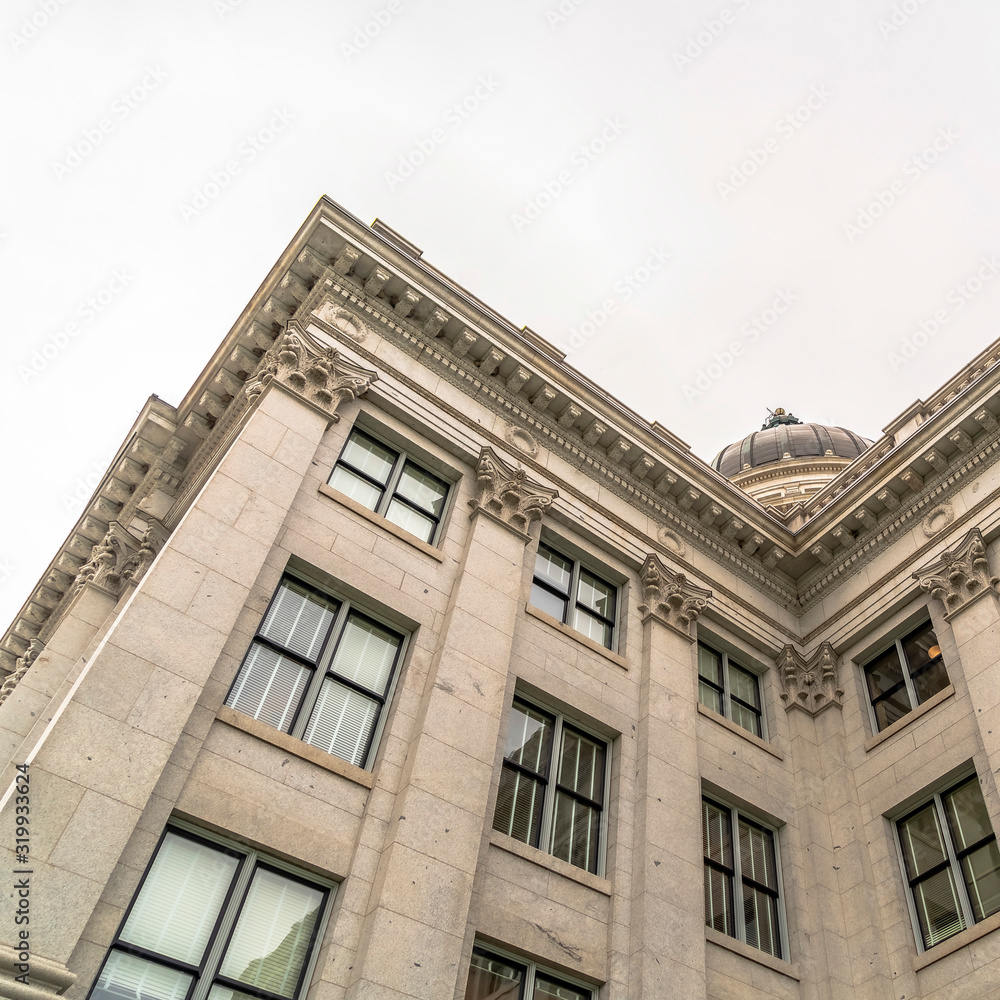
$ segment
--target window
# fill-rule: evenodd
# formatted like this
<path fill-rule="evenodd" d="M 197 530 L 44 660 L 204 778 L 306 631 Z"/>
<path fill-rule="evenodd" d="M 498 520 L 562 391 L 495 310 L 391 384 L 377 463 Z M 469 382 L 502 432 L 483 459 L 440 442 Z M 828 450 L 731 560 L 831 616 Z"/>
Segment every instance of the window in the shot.
<path fill-rule="evenodd" d="M 270 604 L 225 702 L 228 706 L 363 768 L 371 757 L 378 727 L 404 644 L 404 636 L 353 608 L 349 602 L 335 599 L 298 580 L 288 577 L 284 578 Z"/>
<path fill-rule="evenodd" d="M 1000 910 L 1000 854 L 977 777 L 973 775 L 943 792 L 937 793 L 896 823 L 896 827 L 919 938 L 926 949 Z"/>
<path fill-rule="evenodd" d="M 782 957 L 781 905 L 774 832 L 743 815 L 740 811 L 703 798 L 703 839 L 704 847 L 706 924 L 727 935 L 735 938 L 778 958 Z M 738 906 L 734 901 L 737 891 L 741 897 Z"/>
<path fill-rule="evenodd" d="M 409 459 L 405 454 L 389 448 L 360 430 L 354 428 L 329 479 L 329 485 L 426 542 L 432 542 L 438 532 L 448 492 L 447 484 Z"/>
<path fill-rule="evenodd" d="M 539 544 L 531 595 L 531 604 L 606 647 L 613 648 L 616 619 L 617 587 L 599 578 L 577 562 L 543 544 Z"/>
<path fill-rule="evenodd" d="M 90 1000 L 242 1000 L 293 1000 L 305 994 L 306 979 L 331 889 L 244 848 L 217 843 L 178 828 L 167 829 L 114 941 L 90 995 Z"/>
<path fill-rule="evenodd" d="M 516 697 L 513 703 L 493 825 L 494 829 L 593 873 L 598 873 L 601 861 L 603 817 L 608 745 L 569 724 L 561 716 L 544 711 Z"/>
<path fill-rule="evenodd" d="M 515 960 L 477 946 L 473 950 L 465 996 L 465 1000 L 551 1000 L 594 1000 L 594 991 L 589 988 L 552 975 L 534 964 L 520 959 Z"/>
<path fill-rule="evenodd" d="M 698 642 L 699 700 L 701 704 L 730 719 L 746 730 L 761 738 L 765 738 L 758 676 L 733 662 L 728 655 L 715 650 L 703 643 Z"/>
<path fill-rule="evenodd" d="M 932 626 L 926 622 L 900 639 L 864 667 L 865 676 L 876 729 L 881 732 L 949 684 L 939 645 Z"/>

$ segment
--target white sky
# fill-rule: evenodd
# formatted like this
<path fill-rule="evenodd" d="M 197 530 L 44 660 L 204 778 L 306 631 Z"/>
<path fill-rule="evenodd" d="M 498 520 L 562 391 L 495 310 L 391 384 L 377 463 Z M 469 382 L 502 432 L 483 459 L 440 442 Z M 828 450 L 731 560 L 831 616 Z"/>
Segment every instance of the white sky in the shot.
<path fill-rule="evenodd" d="M 997 335 L 1000 280 L 957 292 L 1000 249 L 999 6 L 986 0 L 744 0 L 660 3 L 599 0 L 514 0 L 488 5 L 427 0 L 286 0 L 182 0 L 156 5 L 93 0 L 16 0 L 4 8 L 0 89 L 6 101 L 0 260 L 7 283 L 7 360 L 0 368 L 0 402 L 7 459 L 0 543 L 0 620 L 8 624 L 69 531 L 81 507 L 150 393 L 177 404 L 319 196 L 325 193 L 368 223 L 377 216 L 423 249 L 425 258 L 511 320 L 563 346 L 607 298 L 615 310 L 577 340 L 568 360 L 640 413 L 669 427 L 705 459 L 762 423 L 767 407 L 784 406 L 806 420 L 843 425 L 873 438 L 903 407 L 929 394 Z M 891 354 L 940 309 L 941 331 L 901 364 Z M 224 190 L 190 208 L 218 172 L 230 174 Z M 862 228 L 858 214 L 880 194 L 888 205 Z M 431 151 L 405 178 L 391 176 L 422 146 Z M 710 367 L 735 341 L 743 350 L 726 369 Z M 106 289 L 99 313 L 86 304 Z M 783 315 L 763 313 L 778 296 Z"/>

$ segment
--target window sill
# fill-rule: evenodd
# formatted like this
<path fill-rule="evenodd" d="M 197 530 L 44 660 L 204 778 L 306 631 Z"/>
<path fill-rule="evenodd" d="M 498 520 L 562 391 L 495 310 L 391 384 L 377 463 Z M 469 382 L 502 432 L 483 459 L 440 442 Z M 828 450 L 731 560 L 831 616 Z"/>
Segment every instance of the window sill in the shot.
<path fill-rule="evenodd" d="M 442 551 L 402 528 L 325 483 L 319 486 L 318 492 L 338 503 L 439 562 L 443 562 L 445 557 Z"/>
<path fill-rule="evenodd" d="M 375 780 L 374 774 L 336 757 L 263 723 L 228 706 L 222 705 L 219 710 L 216 717 L 220 722 L 247 733 L 259 739 L 320 767 L 370 789 L 374 787 Z"/>
<path fill-rule="evenodd" d="M 1000 911 L 951 937 L 926 951 L 915 955 L 913 962 L 913 971 L 919 971 L 938 960 L 946 957 L 1000 928 Z"/>
<path fill-rule="evenodd" d="M 527 614 L 552 627 L 563 634 L 608 659 L 623 669 L 628 671 L 628 661 L 621 655 L 605 647 L 581 633 L 556 619 L 552 616 L 526 603 L 525 610 Z"/>
<path fill-rule="evenodd" d="M 579 883 L 609 897 L 613 894 L 610 881 L 586 871 L 530 845 L 524 843 L 495 830 L 490 830 L 490 844 L 499 849 L 522 858 L 547 870 Z"/>
<path fill-rule="evenodd" d="M 697 706 L 698 713 L 708 718 L 780 760 L 784 760 L 783 754 L 768 743 L 724 716 L 705 706 L 699 702 Z"/>
<path fill-rule="evenodd" d="M 865 751 L 869 752 L 876 747 L 899 732 L 930 711 L 955 693 L 954 686 L 950 684 L 887 728 L 866 741 L 864 747 Z"/>
<path fill-rule="evenodd" d="M 766 967 L 797 982 L 799 978 L 796 966 L 784 960 L 776 958 L 737 939 L 724 934 L 712 927 L 705 925 L 706 941 Z"/>

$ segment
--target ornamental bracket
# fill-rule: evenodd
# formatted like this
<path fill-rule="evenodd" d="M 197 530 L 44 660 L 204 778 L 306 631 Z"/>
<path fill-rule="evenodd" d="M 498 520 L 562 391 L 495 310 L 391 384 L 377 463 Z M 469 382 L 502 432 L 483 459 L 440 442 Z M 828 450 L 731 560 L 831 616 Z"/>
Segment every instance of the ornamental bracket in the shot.
<path fill-rule="evenodd" d="M 476 481 L 477 496 L 469 501 L 472 516 L 484 512 L 519 532 L 526 533 L 531 522 L 540 519 L 543 513 L 558 495 L 557 491 L 540 485 L 529 479 L 524 468 L 512 468 L 502 461 L 490 447 L 484 447 L 479 458 Z"/>
<path fill-rule="evenodd" d="M 693 641 L 692 627 L 712 596 L 711 591 L 694 585 L 687 580 L 685 574 L 674 571 L 665 565 L 656 554 L 649 554 L 640 571 L 640 580 L 642 591 L 642 602 L 637 606 L 644 622 L 653 616 Z"/>
<path fill-rule="evenodd" d="M 843 690 L 838 683 L 838 658 L 830 642 L 824 642 L 808 661 L 791 645 L 786 645 L 779 654 L 776 661 L 782 690 L 781 697 L 787 711 L 794 707 L 800 708 L 813 716 L 833 705 L 842 707 Z"/>
<path fill-rule="evenodd" d="M 980 529 L 976 526 L 955 547 L 942 553 L 938 558 L 913 574 L 921 588 L 943 603 L 947 616 L 956 613 L 981 594 L 991 591 L 995 593 L 1000 589 L 1000 578 L 990 575 L 986 552 L 986 545 Z"/>

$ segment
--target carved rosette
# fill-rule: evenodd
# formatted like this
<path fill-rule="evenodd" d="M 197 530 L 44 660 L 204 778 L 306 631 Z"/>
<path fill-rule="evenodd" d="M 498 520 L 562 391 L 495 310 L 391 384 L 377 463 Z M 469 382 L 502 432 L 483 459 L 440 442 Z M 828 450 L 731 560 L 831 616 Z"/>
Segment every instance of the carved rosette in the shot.
<path fill-rule="evenodd" d="M 263 356 L 256 372 L 247 379 L 244 391 L 252 404 L 271 381 L 276 381 L 291 389 L 297 394 L 330 414 L 334 422 L 340 419 L 336 412 L 341 401 L 362 396 L 377 377 L 377 373 L 363 368 L 346 358 L 336 349 L 325 346 L 308 334 L 290 324 L 288 329 Z"/>
<path fill-rule="evenodd" d="M 481 453 L 477 468 L 477 497 L 469 501 L 473 516 L 480 512 L 486 512 L 518 531 L 525 532 L 532 521 L 540 519 L 543 513 L 558 495 L 556 490 L 544 487 L 528 478 L 525 470 L 521 468 L 511 468 L 496 455 L 490 447 L 484 447 Z"/>
<path fill-rule="evenodd" d="M 913 574 L 913 578 L 918 580 L 920 587 L 942 602 L 947 613 L 955 613 L 980 594 L 990 590 L 995 592 L 1000 590 L 1000 578 L 990 575 L 986 552 L 986 544 L 979 529 L 974 527 L 957 546 L 944 552 L 935 560 Z"/>
<path fill-rule="evenodd" d="M 657 555 L 649 554 L 640 570 L 640 580 L 642 591 L 642 601 L 637 607 L 644 621 L 650 617 L 656 617 L 691 638 L 691 628 L 713 594 L 710 590 L 698 587 L 688 581 L 684 573 L 676 572 L 665 566 Z"/>
<path fill-rule="evenodd" d="M 777 663 L 782 690 L 781 697 L 785 704 L 786 711 L 794 707 L 800 708 L 814 716 L 831 705 L 842 706 L 843 691 L 838 682 L 838 658 L 830 642 L 824 642 L 808 661 L 790 645 L 786 645 L 779 654 Z"/>
<path fill-rule="evenodd" d="M 40 639 L 35 638 L 30 641 L 27 649 L 23 655 L 17 659 L 14 670 L 5 679 L 0 689 L 0 706 L 4 703 L 14 689 L 27 672 L 30 667 L 45 646 Z"/>
<path fill-rule="evenodd" d="M 85 583 L 92 583 L 119 597 L 128 583 L 137 584 L 151 564 L 159 547 L 166 535 L 165 529 L 156 522 L 151 522 L 135 548 L 136 539 L 115 521 L 109 528 L 102 541 L 95 545 L 90 558 L 81 568 L 74 583 L 74 590 L 79 590 Z"/>

